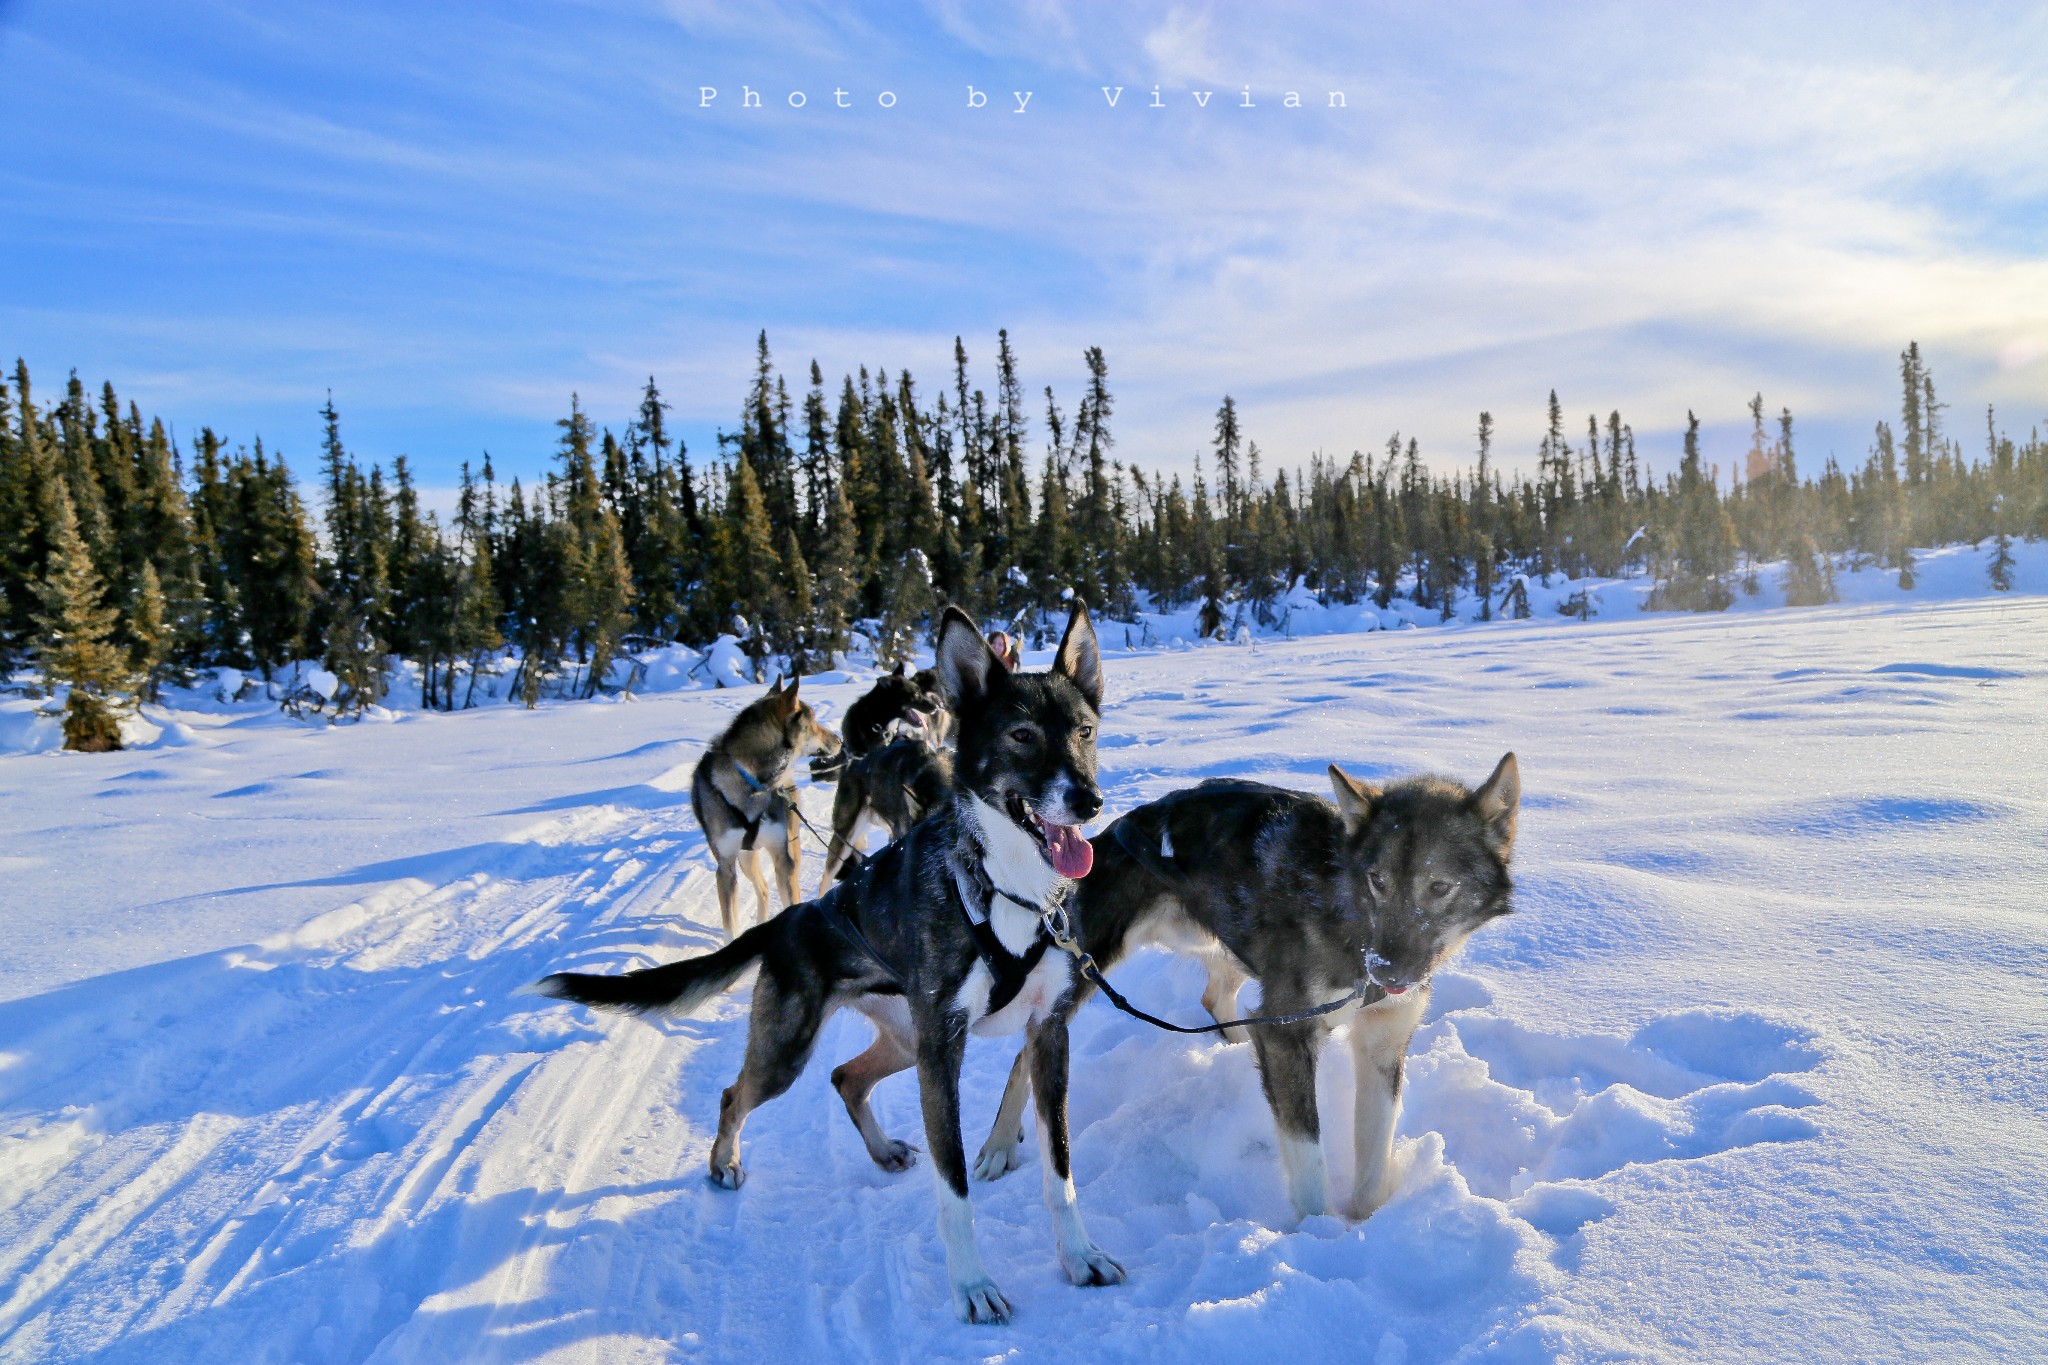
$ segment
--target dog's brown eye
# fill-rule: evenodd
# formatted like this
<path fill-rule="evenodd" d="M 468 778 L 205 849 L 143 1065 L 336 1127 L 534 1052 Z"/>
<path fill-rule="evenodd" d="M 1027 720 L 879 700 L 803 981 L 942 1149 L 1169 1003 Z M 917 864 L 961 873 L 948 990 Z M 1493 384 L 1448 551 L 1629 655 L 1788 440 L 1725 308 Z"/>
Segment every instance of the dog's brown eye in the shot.
<path fill-rule="evenodd" d="M 1027 727 L 1017 727 L 1010 732 L 1010 737 L 1012 741 L 1021 745 L 1028 745 L 1036 741 L 1037 735 L 1035 731 Z"/>
<path fill-rule="evenodd" d="M 1091 726 L 1084 725 L 1078 728 L 1078 734 L 1081 739 L 1085 740 L 1089 740 L 1093 738 L 1095 734 L 1095 729 Z"/>
<path fill-rule="evenodd" d="M 1436 899 L 1442 899 L 1448 896 L 1453 889 L 1453 883 L 1446 880 L 1439 879 L 1431 882 L 1428 889 L 1431 896 Z"/>
<path fill-rule="evenodd" d="M 1384 896 L 1387 889 L 1387 882 L 1383 873 L 1375 870 L 1368 873 L 1367 878 L 1368 889 L 1376 896 Z"/>

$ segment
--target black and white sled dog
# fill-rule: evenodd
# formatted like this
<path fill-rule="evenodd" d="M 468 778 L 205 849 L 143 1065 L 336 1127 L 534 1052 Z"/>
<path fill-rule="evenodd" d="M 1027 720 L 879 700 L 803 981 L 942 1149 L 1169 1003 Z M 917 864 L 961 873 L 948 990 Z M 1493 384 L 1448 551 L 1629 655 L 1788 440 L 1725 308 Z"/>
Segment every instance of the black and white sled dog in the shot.
<path fill-rule="evenodd" d="M 1226 1036 L 1250 1033 L 1276 1128 L 1287 1192 L 1301 1217 L 1328 1211 L 1329 1199 L 1315 1084 L 1319 1050 L 1332 1027 L 1347 1021 L 1356 1082 L 1355 1183 L 1344 1213 L 1364 1219 L 1392 1195 L 1391 1153 L 1407 1048 L 1428 1004 L 1431 974 L 1453 956 L 1477 928 L 1512 910 L 1509 865 L 1520 795 L 1518 764 L 1509 753 L 1476 791 L 1440 778 L 1413 778 L 1378 789 L 1330 766 L 1335 804 L 1306 793 L 1232 780 L 1213 780 L 1131 811 L 1094 840 L 1096 867 L 1068 905 L 1085 950 L 1105 969 L 1135 947 L 1154 944 L 1196 956 L 1208 970 L 1203 1004 L 1219 1024 L 1243 1018 L 1236 999 L 1247 978 L 1261 982 L 1260 1015 L 1286 1015 L 1341 999 L 1366 982 L 1360 1002 L 1296 1023 L 1229 1029 Z M 1031 1081 L 1020 1060 L 975 1169 L 981 1179 L 995 1179 L 1019 1164 L 1023 1107 Z"/>
<path fill-rule="evenodd" d="M 729 938 L 738 933 L 737 886 L 742 871 L 758 896 L 757 924 L 775 911 L 757 859 L 757 846 L 765 836 L 786 906 L 797 903 L 800 856 L 796 783 L 797 764 L 808 756 L 837 754 L 842 743 L 799 697 L 800 680 L 793 679 L 785 686 L 778 680 L 766 696 L 745 707 L 706 752 L 692 773 L 691 804 L 715 860 L 717 893 L 724 930 Z"/>
<path fill-rule="evenodd" d="M 907 677 L 901 662 L 849 708 L 845 729 L 845 760 L 839 771 L 820 893 L 830 886 L 849 857 L 858 849 L 866 824 L 875 822 L 892 842 L 946 799 L 952 786 L 952 758 L 942 746 L 952 723 L 936 673 L 925 669 Z"/>
<path fill-rule="evenodd" d="M 1076 603 L 1050 673 L 1011 674 L 966 615 L 948 607 L 937 640 L 937 669 L 958 723 L 956 781 L 948 801 L 818 899 L 795 906 L 706 956 L 618 976 L 556 974 L 539 983 L 542 992 L 583 1003 L 643 1010 L 695 1008 L 759 963 L 745 1063 L 724 1096 L 709 1168 L 714 1183 L 737 1189 L 744 1177 L 737 1144 L 748 1113 L 788 1088 L 809 1059 L 818 1030 L 837 1007 L 851 1005 L 876 1023 L 874 1045 L 833 1072 L 833 1080 L 873 1159 L 886 1170 L 901 1170 L 913 1161 L 913 1149 L 882 1131 L 867 1101 L 878 1080 L 915 1064 L 937 1191 L 939 1224 L 956 1311 L 968 1321 L 1006 1321 L 1012 1308 L 984 1270 L 975 1240 L 959 1111 L 959 1076 L 968 1035 L 1029 1031 L 1029 1062 L 1045 1144 L 1044 1180 L 1059 1262 L 1076 1285 L 1119 1283 L 1125 1271 L 1090 1240 L 1077 1207 L 1066 1138 L 1067 1014 L 1077 980 L 1070 957 L 1051 946 L 1038 907 L 1057 905 L 1089 871 L 1094 853 L 1078 826 L 1100 813 L 1095 744 L 1102 688 L 1098 643 L 1084 606 Z"/>

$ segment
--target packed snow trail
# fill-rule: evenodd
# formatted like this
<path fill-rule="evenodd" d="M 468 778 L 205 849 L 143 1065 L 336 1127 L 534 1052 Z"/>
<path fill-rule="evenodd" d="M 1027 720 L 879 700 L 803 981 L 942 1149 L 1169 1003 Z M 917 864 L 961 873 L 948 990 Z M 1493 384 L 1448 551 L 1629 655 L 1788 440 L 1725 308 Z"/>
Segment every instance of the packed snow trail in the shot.
<path fill-rule="evenodd" d="M 1079 1291 L 1061 1278 L 1034 1169 L 974 1190 L 983 1255 L 1019 1311 L 1007 1330 L 952 1321 L 926 1171 L 887 1176 L 872 1165 L 826 1077 L 869 1033 L 850 1012 L 827 1027 L 810 1071 L 747 1125 L 748 1186 L 727 1194 L 703 1178 L 718 1102 L 744 1047 L 745 985 L 690 1019 L 613 1019 L 518 993 L 562 966 L 609 970 L 703 951 L 718 939 L 707 862 L 685 795 L 693 758 L 745 697 L 721 693 L 312 730 L 269 716 L 188 717 L 175 744 L 119 755 L 0 758 L 0 1359 L 25 1360 L 1235 1359 L 1239 1360 L 2015 1358 L 2048 1350 L 2048 938 L 2038 861 L 2048 842 L 2047 601 L 2028 599 L 1908 610 L 1844 609 L 1404 632 L 1110 657 L 1102 758 L 1111 814 L 1208 775 L 1241 775 L 1319 789 L 1330 758 L 1371 780 L 1425 768 L 1476 780 L 1510 747 L 1525 771 L 1517 916 L 1483 931 L 1440 985 L 1410 1060 L 1399 1194 L 1366 1224 L 1290 1219 L 1249 1047 L 1169 1037 L 1092 1003 L 1074 1026 L 1075 1168 L 1091 1232 L 1132 1271 L 1127 1287 Z M 1198 1020 L 1199 970 L 1150 952 L 1115 973 L 1142 1008 Z M 970 1145 L 990 1121 L 1015 1042 L 974 1045 L 964 1091 Z M 1321 1079 L 1337 1191 L 1348 1182 L 1349 1070 L 1334 1051 Z M 912 1075 L 876 1091 L 883 1124 L 922 1146 Z M 857 683 L 818 690 L 842 712 Z"/>

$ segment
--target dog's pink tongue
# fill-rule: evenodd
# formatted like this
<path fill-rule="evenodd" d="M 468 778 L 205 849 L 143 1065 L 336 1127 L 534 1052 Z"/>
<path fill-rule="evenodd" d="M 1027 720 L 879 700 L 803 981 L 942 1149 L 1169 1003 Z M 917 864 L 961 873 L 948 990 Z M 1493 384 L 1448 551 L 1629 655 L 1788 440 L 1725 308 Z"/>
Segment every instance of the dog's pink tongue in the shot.
<path fill-rule="evenodd" d="M 1046 821 L 1042 825 L 1047 841 L 1047 846 L 1053 867 L 1058 874 L 1069 879 L 1083 878 L 1091 871 L 1093 862 L 1093 848 L 1078 826 L 1052 824 Z"/>

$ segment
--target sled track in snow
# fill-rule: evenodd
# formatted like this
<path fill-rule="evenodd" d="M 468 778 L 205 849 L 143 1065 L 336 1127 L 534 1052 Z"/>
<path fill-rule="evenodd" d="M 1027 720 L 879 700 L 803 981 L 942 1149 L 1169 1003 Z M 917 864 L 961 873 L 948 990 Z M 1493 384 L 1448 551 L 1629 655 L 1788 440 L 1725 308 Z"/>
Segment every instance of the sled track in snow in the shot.
<path fill-rule="evenodd" d="M 523 1130 L 511 1153 L 524 1196 L 491 1200 L 491 1251 L 513 1267 L 590 1205 L 577 1197 L 664 1088 L 654 1074 L 681 1055 L 657 1030 L 629 1029 L 609 1052 L 602 1094 L 582 1085 L 561 1050 L 595 1035 L 592 1027 L 516 992 L 562 960 L 565 942 L 612 965 L 636 951 L 672 958 L 714 943 L 708 878 L 691 857 L 702 845 L 684 809 L 652 813 L 597 807 L 548 820 L 505 844 L 445 854 L 439 883 L 409 877 L 335 909 L 295 933 L 254 947 L 104 977 L 0 1009 L 18 1051 L 0 1086 L 0 1346 L 7 1360 L 72 1357 L 82 1336 L 119 1341 L 103 1358 L 161 1358 L 201 1339 L 210 1307 L 258 1294 L 288 1315 L 314 1313 L 295 1358 L 362 1359 L 406 1320 L 431 1284 L 430 1263 L 482 1228 L 460 1225 L 419 1237 L 476 1190 L 506 1127 Z M 252 1360 L 295 1336 L 286 1330 L 246 1344 Z M 57 1094 L 64 1108 L 37 1114 Z"/>

